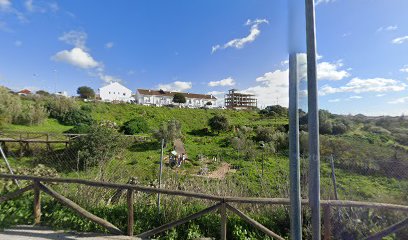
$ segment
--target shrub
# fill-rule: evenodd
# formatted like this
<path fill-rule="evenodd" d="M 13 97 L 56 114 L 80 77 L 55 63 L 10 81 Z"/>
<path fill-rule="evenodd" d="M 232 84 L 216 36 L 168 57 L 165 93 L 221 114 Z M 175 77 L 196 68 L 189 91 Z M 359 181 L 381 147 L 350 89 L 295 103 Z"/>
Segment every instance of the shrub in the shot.
<path fill-rule="evenodd" d="M 73 109 L 63 115 L 62 117 L 57 120 L 61 121 L 59 122 L 65 125 L 71 125 L 73 126 L 81 124 L 90 125 L 93 123 L 93 120 L 89 112 L 83 110 Z"/>
<path fill-rule="evenodd" d="M 37 103 L 33 104 L 32 103 L 28 103 L 23 106 L 23 110 L 22 111 L 19 115 L 16 120 L 12 122 L 16 124 L 27 125 L 31 126 L 32 125 L 37 125 L 42 123 L 47 119 L 48 115 L 48 113 L 44 107 Z"/>
<path fill-rule="evenodd" d="M 149 131 L 149 127 L 147 122 L 144 118 L 140 117 L 129 120 L 123 124 L 121 131 L 122 130 L 125 134 L 130 135 L 132 135 L 140 133 L 145 133 Z"/>
<path fill-rule="evenodd" d="M 46 103 L 46 107 L 49 112 L 50 116 L 51 117 L 60 120 L 69 112 L 74 110 L 78 110 L 80 108 L 79 107 L 73 99 L 69 99 L 69 98 L 54 96 L 56 97 L 49 98 Z"/>
<path fill-rule="evenodd" d="M 274 140 L 273 135 L 273 130 L 270 128 L 263 127 L 259 127 L 256 129 L 256 133 L 255 140 L 259 142 L 262 141 L 266 143 L 272 142 Z"/>
<path fill-rule="evenodd" d="M 163 122 L 158 130 L 154 132 L 153 136 L 160 142 L 163 138 L 165 141 L 166 146 L 168 143 L 173 142 L 176 138 L 180 138 L 182 136 L 181 129 L 181 123 L 177 120 L 174 119 L 167 122 Z"/>
<path fill-rule="evenodd" d="M 229 128 L 229 122 L 227 118 L 225 116 L 221 115 L 216 115 L 209 119 L 208 124 L 212 131 L 219 133 L 221 131 L 227 131 Z"/>
<path fill-rule="evenodd" d="M 19 97 L 10 93 L 10 90 L 4 87 L 0 86 L 0 124 L 3 123 L 10 123 L 16 120 L 21 113 L 22 111 L 22 105 L 21 101 Z"/>
<path fill-rule="evenodd" d="M 78 134 L 85 134 L 89 133 L 91 126 L 89 125 L 83 124 L 79 124 L 70 129 L 66 131 L 65 132 L 65 133 Z"/>
<path fill-rule="evenodd" d="M 98 125 L 92 125 L 89 129 L 88 134 L 80 137 L 75 141 L 71 148 L 78 153 L 78 159 L 76 164 L 78 165 L 80 169 L 85 169 L 89 167 L 101 165 L 105 164 L 122 153 L 126 142 L 122 135 L 114 129 Z"/>
<path fill-rule="evenodd" d="M 79 98 L 88 99 L 93 98 L 95 97 L 95 93 L 93 89 L 89 87 L 85 86 L 82 86 L 77 89 L 77 94 L 81 97 Z"/>
<path fill-rule="evenodd" d="M 186 97 L 181 93 L 178 93 L 174 94 L 173 98 L 173 102 L 176 103 L 186 103 Z"/>
<path fill-rule="evenodd" d="M 275 117 L 287 117 L 288 115 L 288 108 L 283 107 L 279 105 L 274 105 L 272 106 L 268 106 L 264 109 L 260 111 L 260 114 Z"/>

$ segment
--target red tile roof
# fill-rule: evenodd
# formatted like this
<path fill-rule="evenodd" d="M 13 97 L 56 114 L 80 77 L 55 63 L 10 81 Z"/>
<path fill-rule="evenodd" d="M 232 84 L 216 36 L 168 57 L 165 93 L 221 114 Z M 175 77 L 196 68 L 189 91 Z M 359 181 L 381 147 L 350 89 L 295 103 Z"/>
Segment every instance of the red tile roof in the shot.
<path fill-rule="evenodd" d="M 169 91 L 157 90 L 141 89 L 137 89 L 138 92 L 143 95 L 158 96 L 167 96 L 171 97 L 175 95 L 177 93 L 181 93 L 187 98 L 192 98 L 207 99 L 211 99 L 216 100 L 216 99 L 213 95 L 203 94 L 188 93 L 178 92 Z"/>

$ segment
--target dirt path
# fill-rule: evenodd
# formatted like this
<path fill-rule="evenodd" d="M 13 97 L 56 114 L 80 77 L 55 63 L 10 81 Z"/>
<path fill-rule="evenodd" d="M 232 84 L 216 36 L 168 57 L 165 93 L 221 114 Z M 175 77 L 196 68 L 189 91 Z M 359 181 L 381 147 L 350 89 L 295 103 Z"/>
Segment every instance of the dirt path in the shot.
<path fill-rule="evenodd" d="M 230 169 L 230 164 L 224 162 L 218 169 L 210 173 L 209 173 L 207 177 L 210 178 L 216 179 L 220 179 L 220 180 L 225 178 L 226 174 L 230 172 L 232 172 L 235 170 Z"/>
<path fill-rule="evenodd" d="M 174 149 L 177 153 L 178 154 L 182 155 L 180 154 L 184 153 L 186 156 L 187 159 L 187 153 L 186 153 L 184 145 L 182 141 L 180 140 L 182 139 L 175 139 L 174 142 L 174 148 L 176 149 Z"/>

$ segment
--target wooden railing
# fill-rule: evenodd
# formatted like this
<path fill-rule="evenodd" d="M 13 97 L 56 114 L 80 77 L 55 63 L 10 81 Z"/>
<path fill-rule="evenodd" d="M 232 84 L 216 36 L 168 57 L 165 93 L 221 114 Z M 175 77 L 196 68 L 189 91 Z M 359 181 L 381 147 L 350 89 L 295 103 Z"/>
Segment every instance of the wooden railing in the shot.
<path fill-rule="evenodd" d="M 197 218 L 211 212 L 218 210 L 221 216 L 220 238 L 224 240 L 227 239 L 227 209 L 237 215 L 251 225 L 264 233 L 271 238 L 276 239 L 283 240 L 284 238 L 273 232 L 238 209 L 232 206 L 231 203 L 263 204 L 276 205 L 290 205 L 290 200 L 286 198 L 260 198 L 238 197 L 226 197 L 176 190 L 162 189 L 135 185 L 131 184 L 121 184 L 106 182 L 99 182 L 81 179 L 54 178 L 20 175 L 0 174 L 0 178 L 32 181 L 32 184 L 20 189 L 6 194 L 0 197 L 0 204 L 8 200 L 15 198 L 28 191 L 34 190 L 34 221 L 37 225 L 41 220 L 41 192 L 48 194 L 83 217 L 101 226 L 114 234 L 124 234 L 121 230 L 109 222 L 89 212 L 43 183 L 68 183 L 79 184 L 96 187 L 108 188 L 127 191 L 128 220 L 127 231 L 127 235 L 133 236 L 134 216 L 134 210 L 133 205 L 135 192 L 156 193 L 196 198 L 217 202 L 216 204 L 184 218 L 158 227 L 137 235 L 142 238 L 148 238 Z M 330 219 L 332 207 L 352 207 L 382 209 L 393 210 L 408 213 L 408 206 L 382 203 L 332 200 L 321 200 L 321 206 L 324 211 L 324 240 L 331 239 L 331 221 Z M 408 222 L 408 218 L 366 239 L 371 240 L 375 240 L 391 234 L 407 226 Z M 309 204 L 307 200 L 302 200 L 303 205 Z"/>

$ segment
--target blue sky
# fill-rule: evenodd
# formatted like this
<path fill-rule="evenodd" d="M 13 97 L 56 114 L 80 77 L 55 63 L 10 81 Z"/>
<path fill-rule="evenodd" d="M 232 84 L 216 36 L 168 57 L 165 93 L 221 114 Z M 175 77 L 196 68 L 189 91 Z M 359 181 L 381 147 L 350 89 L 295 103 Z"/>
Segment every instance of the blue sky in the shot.
<path fill-rule="evenodd" d="M 286 0 L 199 0 L 195 1 L 181 0 L 140 0 L 136 1 L 98 0 L 76 0 L 56 1 L 26 0 L 18 1 L 0 0 L 0 84 L 15 89 L 30 88 L 34 90 L 65 91 L 74 94 L 78 86 L 87 85 L 97 89 L 110 81 L 120 81 L 133 91 L 137 88 L 159 88 L 201 93 L 212 93 L 221 98 L 226 90 L 233 88 L 257 94 L 261 106 L 276 104 L 287 105 L 288 7 Z M 319 0 L 316 8 L 319 88 L 321 107 L 337 113 L 378 115 L 389 114 L 395 115 L 408 114 L 408 14 L 408 0 Z M 299 38 L 300 52 L 304 51 L 304 39 Z M 300 4 L 304 1 L 290 0 Z M 305 22 L 298 22 L 301 27 Z"/>

